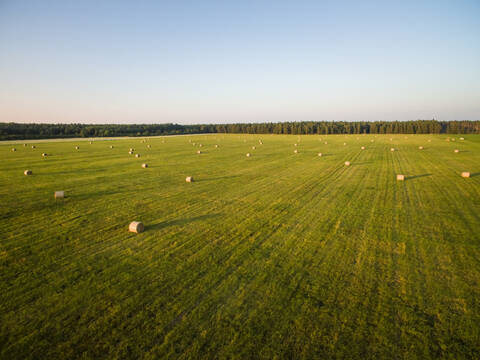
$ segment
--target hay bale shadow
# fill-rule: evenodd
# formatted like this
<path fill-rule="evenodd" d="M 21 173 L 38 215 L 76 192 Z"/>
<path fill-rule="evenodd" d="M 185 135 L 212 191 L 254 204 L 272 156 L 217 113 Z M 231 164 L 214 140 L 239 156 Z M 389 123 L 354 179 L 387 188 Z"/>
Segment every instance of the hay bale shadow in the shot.
<path fill-rule="evenodd" d="M 208 214 L 195 217 L 179 219 L 168 221 L 159 222 L 159 223 L 146 226 L 145 227 L 145 231 L 150 230 L 157 230 L 168 227 L 173 226 L 181 226 L 189 224 L 193 222 L 201 221 L 211 219 L 219 216 L 221 214 L 219 213 L 216 213 L 212 214 Z"/>
<path fill-rule="evenodd" d="M 470 177 L 473 177 L 480 176 L 480 172 L 475 172 L 477 173 L 471 173 Z"/>
<path fill-rule="evenodd" d="M 423 174 L 419 175 L 409 176 L 405 177 L 405 180 L 412 180 L 418 178 L 431 176 L 433 174 L 428 173 L 427 174 Z"/>

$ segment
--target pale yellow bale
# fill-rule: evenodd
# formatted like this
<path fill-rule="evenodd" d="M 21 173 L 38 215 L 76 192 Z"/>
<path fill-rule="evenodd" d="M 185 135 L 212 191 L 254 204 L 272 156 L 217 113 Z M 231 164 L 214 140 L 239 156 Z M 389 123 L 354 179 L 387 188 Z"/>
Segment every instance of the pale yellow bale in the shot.
<path fill-rule="evenodd" d="M 47 157 L 48 156 L 47 153 L 42 153 L 42 157 Z"/>
<path fill-rule="evenodd" d="M 142 163 L 142 168 L 148 168 L 148 164 L 144 163 L 143 165 Z"/>
<path fill-rule="evenodd" d="M 13 148 L 11 149 L 13 153 L 14 152 L 16 151 L 16 148 Z"/>
<path fill-rule="evenodd" d="M 129 223 L 129 232 L 140 233 L 144 231 L 144 227 L 143 223 L 136 221 Z"/>
<path fill-rule="evenodd" d="M 252 146 L 252 150 L 255 150 L 257 148 L 254 146 Z"/>
<path fill-rule="evenodd" d="M 75 149 L 78 150 L 79 150 L 79 146 L 75 146 Z"/>
<path fill-rule="evenodd" d="M 456 149 L 455 148 L 454 153 L 459 153 L 459 151 L 460 150 Z"/>
<path fill-rule="evenodd" d="M 465 178 L 469 178 L 471 176 L 470 172 L 463 172 L 462 171 L 461 176 Z"/>
<path fill-rule="evenodd" d="M 197 152 L 197 154 L 201 154 L 202 153 L 199 149 Z"/>
<path fill-rule="evenodd" d="M 363 146 L 362 145 L 361 150 L 365 150 L 365 146 Z"/>
<path fill-rule="evenodd" d="M 346 161 L 345 164 L 345 166 L 350 166 L 351 163 L 348 161 Z"/>
<path fill-rule="evenodd" d="M 246 156 L 249 157 L 252 155 L 249 153 L 247 153 Z"/>
<path fill-rule="evenodd" d="M 298 152 L 298 150 L 295 149 L 294 152 L 296 155 Z"/>
<path fill-rule="evenodd" d="M 193 182 L 194 180 L 192 176 L 188 176 L 187 178 L 186 176 L 186 182 L 189 183 Z"/>
<path fill-rule="evenodd" d="M 32 175 L 32 171 L 30 170 L 25 170 L 24 172 L 24 176 L 25 175 L 27 176 Z"/>
<path fill-rule="evenodd" d="M 403 181 L 405 180 L 405 176 L 401 174 L 397 174 L 396 178 L 398 182 L 399 181 Z"/>
<path fill-rule="evenodd" d="M 136 154 L 135 157 L 138 158 L 140 157 L 140 154 Z"/>
<path fill-rule="evenodd" d="M 322 153 L 318 153 L 318 156 L 321 157 L 322 155 Z"/>
<path fill-rule="evenodd" d="M 393 152 L 396 150 L 393 148 L 391 148 L 390 151 Z"/>
<path fill-rule="evenodd" d="M 421 150 L 425 149 L 422 147 L 424 146 L 422 146 L 417 147 Z"/>
<path fill-rule="evenodd" d="M 30 147 L 33 149 L 37 148 L 33 145 Z"/>
<path fill-rule="evenodd" d="M 64 191 L 55 191 L 54 195 L 55 199 L 62 199 L 66 196 L 65 195 Z"/>

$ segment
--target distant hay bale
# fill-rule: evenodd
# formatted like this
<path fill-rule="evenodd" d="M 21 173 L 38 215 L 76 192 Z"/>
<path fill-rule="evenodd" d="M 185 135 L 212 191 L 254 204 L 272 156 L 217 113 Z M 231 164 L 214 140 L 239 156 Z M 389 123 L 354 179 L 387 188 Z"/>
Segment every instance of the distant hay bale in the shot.
<path fill-rule="evenodd" d="M 218 148 L 219 146 L 220 145 L 215 145 L 215 148 Z"/>
<path fill-rule="evenodd" d="M 262 140 L 259 140 L 259 144 L 262 145 L 263 144 Z"/>
<path fill-rule="evenodd" d="M 296 143 L 293 145 L 296 147 L 299 145 Z"/>
<path fill-rule="evenodd" d="M 459 151 L 460 150 L 456 149 L 455 148 L 454 153 L 459 153 Z"/>
<path fill-rule="evenodd" d="M 345 166 L 350 166 L 351 163 L 348 161 L 346 161 L 345 164 Z"/>
<path fill-rule="evenodd" d="M 149 144 L 148 143 L 147 148 L 151 148 L 151 145 Z"/>
<path fill-rule="evenodd" d="M 297 154 L 298 152 L 297 148 L 296 150 L 295 148 L 294 153 Z"/>
<path fill-rule="evenodd" d="M 246 156 L 249 157 L 252 155 L 249 153 L 247 153 Z"/>
<path fill-rule="evenodd" d="M 129 224 L 129 232 L 140 233 L 144 231 L 144 227 L 143 223 L 135 221 Z"/>
<path fill-rule="evenodd" d="M 451 138 L 451 141 L 455 141 L 455 138 Z"/>
<path fill-rule="evenodd" d="M 405 180 L 405 176 L 401 174 L 397 174 L 396 178 L 398 182 L 399 181 L 403 181 Z"/>
<path fill-rule="evenodd" d="M 55 199 L 62 199 L 66 196 L 65 195 L 64 191 L 55 191 L 54 195 Z"/>
<path fill-rule="evenodd" d="M 186 182 L 189 183 L 193 182 L 194 180 L 192 176 L 188 176 L 187 178 L 186 176 Z"/>
<path fill-rule="evenodd" d="M 322 153 L 318 153 L 318 156 L 321 157 L 322 155 Z"/>
<path fill-rule="evenodd" d="M 33 145 L 30 147 L 33 149 L 37 148 Z"/>
<path fill-rule="evenodd" d="M 28 146 L 26 145 L 28 144 L 23 144 L 24 147 Z"/>
<path fill-rule="evenodd" d="M 390 151 L 393 152 L 396 150 L 393 148 L 391 148 Z"/>
<path fill-rule="evenodd" d="M 252 149 L 255 150 L 257 148 L 254 146 L 252 146 Z"/>
<path fill-rule="evenodd" d="M 362 145 L 361 150 L 365 150 L 365 146 L 363 146 Z"/>
<path fill-rule="evenodd" d="M 344 142 L 343 145 L 346 146 L 348 144 Z"/>
<path fill-rule="evenodd" d="M 48 156 L 47 153 L 42 153 L 42 157 L 47 157 Z"/>
<path fill-rule="evenodd" d="M 79 146 L 75 146 L 75 149 L 78 150 L 79 148 Z"/>
<path fill-rule="evenodd" d="M 459 139 L 463 141 L 465 139 L 462 137 Z"/>
<path fill-rule="evenodd" d="M 16 148 L 13 148 L 11 149 L 13 153 L 14 152 L 16 151 Z"/>
<path fill-rule="evenodd" d="M 194 142 L 193 141 L 192 146 L 195 146 L 197 144 Z"/>
<path fill-rule="evenodd" d="M 131 151 L 127 152 L 131 155 L 133 155 L 133 151 Z"/>
<path fill-rule="evenodd" d="M 32 175 L 32 171 L 30 170 L 25 170 L 24 173 L 24 175 L 29 176 L 27 175 Z"/>
<path fill-rule="evenodd" d="M 327 142 L 326 140 L 324 143 L 325 145 L 329 143 Z"/>
<path fill-rule="evenodd" d="M 140 157 L 140 154 L 136 154 L 135 157 L 138 158 Z"/>
<path fill-rule="evenodd" d="M 90 141 L 89 144 L 92 144 L 92 141 Z"/>
<path fill-rule="evenodd" d="M 142 163 L 142 168 L 148 168 L 148 164 L 144 163 L 143 165 Z"/>
<path fill-rule="evenodd" d="M 423 150 L 424 149 L 423 146 L 419 146 L 418 148 L 419 150 Z"/>
<path fill-rule="evenodd" d="M 112 145 L 109 147 L 112 149 L 115 147 Z"/>
<path fill-rule="evenodd" d="M 463 172 L 462 171 L 461 176 L 465 178 L 469 178 L 471 176 L 470 172 Z"/>
<path fill-rule="evenodd" d="M 129 151 L 134 152 L 135 151 L 134 148 L 130 148 Z"/>
<path fill-rule="evenodd" d="M 199 147 L 202 147 L 204 145 L 200 144 L 199 143 Z"/>
<path fill-rule="evenodd" d="M 201 154 L 202 153 L 199 149 L 197 152 L 197 154 Z"/>

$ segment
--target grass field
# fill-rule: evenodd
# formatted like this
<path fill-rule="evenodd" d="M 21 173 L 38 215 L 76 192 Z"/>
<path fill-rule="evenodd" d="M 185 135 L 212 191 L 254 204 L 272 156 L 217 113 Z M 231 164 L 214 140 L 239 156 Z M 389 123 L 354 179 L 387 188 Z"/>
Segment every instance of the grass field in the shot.
<path fill-rule="evenodd" d="M 144 144 L 139 138 L 109 141 L 37 142 L 35 149 L 12 143 L 0 143 L 0 357 L 4 359 L 71 358 L 247 358 L 454 359 L 478 358 L 480 353 L 480 135 L 467 135 L 464 140 L 446 141 L 447 135 L 359 135 L 340 136 L 222 135 L 218 134 L 147 139 Z M 145 223 L 145 233 L 128 233 L 129 222 L 137 220 Z M 64 189 L 67 198 L 55 201 L 53 192 Z M 471 178 L 461 178 L 461 171 L 471 171 Z M 406 181 L 396 181 L 396 174 L 405 174 Z M 132 146 L 141 158 L 127 154 Z M 33 170 L 33 176 L 23 176 L 25 169 Z M 195 182 L 185 183 L 186 176 L 194 176 Z"/>

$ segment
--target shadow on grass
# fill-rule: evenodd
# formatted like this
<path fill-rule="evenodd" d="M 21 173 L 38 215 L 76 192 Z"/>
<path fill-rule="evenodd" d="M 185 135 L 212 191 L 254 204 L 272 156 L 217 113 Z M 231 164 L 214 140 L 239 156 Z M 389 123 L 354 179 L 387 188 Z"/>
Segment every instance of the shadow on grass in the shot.
<path fill-rule="evenodd" d="M 370 161 L 365 161 L 363 162 L 354 162 L 350 165 L 356 166 L 357 165 L 362 165 L 369 164 L 372 162 Z"/>
<path fill-rule="evenodd" d="M 193 222 L 201 221 L 211 219 L 219 216 L 221 214 L 217 213 L 213 213 L 215 214 L 208 214 L 195 217 L 179 219 L 167 221 L 159 222 L 159 223 L 146 226 L 146 229 L 151 230 L 158 230 L 166 227 L 175 226 L 180 226 L 189 224 Z"/>
<path fill-rule="evenodd" d="M 424 174 L 411 176 L 408 176 L 404 179 L 407 180 L 412 180 L 418 178 L 425 177 L 433 175 L 429 173 L 428 174 Z"/>
<path fill-rule="evenodd" d="M 477 173 L 473 173 L 469 176 L 473 177 L 480 176 L 480 172 L 475 172 Z"/>
<path fill-rule="evenodd" d="M 220 180 L 227 179 L 231 179 L 241 177 L 238 175 L 234 175 L 230 176 L 225 176 L 212 178 L 198 179 L 193 180 L 196 182 L 204 182 Z"/>

